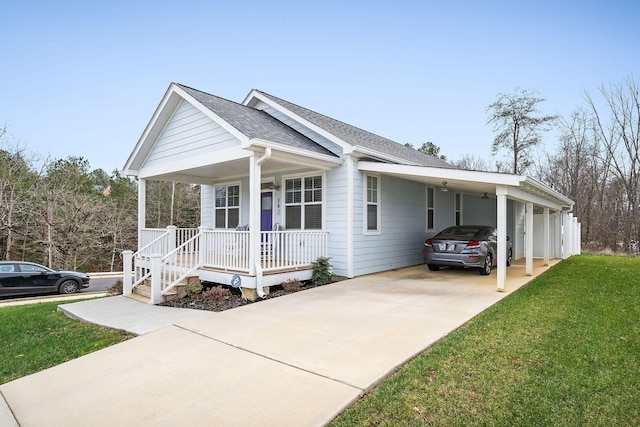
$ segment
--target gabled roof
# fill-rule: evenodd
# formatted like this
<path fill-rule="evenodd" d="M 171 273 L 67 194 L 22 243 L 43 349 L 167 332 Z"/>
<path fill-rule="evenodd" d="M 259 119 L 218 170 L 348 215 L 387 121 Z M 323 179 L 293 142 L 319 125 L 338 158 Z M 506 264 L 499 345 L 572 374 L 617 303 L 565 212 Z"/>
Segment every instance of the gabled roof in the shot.
<path fill-rule="evenodd" d="M 264 112 L 226 99 L 197 90 L 181 84 L 176 84 L 201 104 L 246 136 L 250 139 L 260 139 L 325 155 L 336 156 L 333 153 Z"/>
<path fill-rule="evenodd" d="M 332 118 L 261 91 L 254 90 L 258 93 L 296 115 L 330 133 L 344 142 L 356 148 L 360 147 L 380 154 L 389 156 L 396 160 L 402 160 L 412 165 L 445 168 L 454 168 L 450 164 L 438 158 L 426 154 L 396 142 Z"/>

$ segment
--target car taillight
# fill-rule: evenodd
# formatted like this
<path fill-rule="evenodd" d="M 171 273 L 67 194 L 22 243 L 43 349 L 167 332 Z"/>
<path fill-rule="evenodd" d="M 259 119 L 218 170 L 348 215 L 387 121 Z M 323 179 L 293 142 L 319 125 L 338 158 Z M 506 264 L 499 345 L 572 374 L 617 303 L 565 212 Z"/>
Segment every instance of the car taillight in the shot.
<path fill-rule="evenodd" d="M 425 242 L 425 246 L 430 247 L 432 247 L 432 243 L 431 239 L 426 239 Z"/>
<path fill-rule="evenodd" d="M 466 249 L 475 249 L 480 247 L 480 242 L 475 240 L 470 240 L 472 241 L 469 241 L 465 248 Z"/>

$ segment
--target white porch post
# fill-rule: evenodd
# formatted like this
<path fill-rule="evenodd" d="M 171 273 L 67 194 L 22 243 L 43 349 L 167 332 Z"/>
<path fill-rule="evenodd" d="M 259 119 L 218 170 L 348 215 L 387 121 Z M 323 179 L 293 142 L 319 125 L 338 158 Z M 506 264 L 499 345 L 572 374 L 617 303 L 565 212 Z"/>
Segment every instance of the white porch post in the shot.
<path fill-rule="evenodd" d="M 497 249 L 497 290 L 501 292 L 505 292 L 506 274 L 507 244 L 507 197 L 506 199 L 507 189 L 504 187 L 496 187 L 497 205 L 497 232 L 498 236 Z"/>
<path fill-rule="evenodd" d="M 354 277 L 354 252 L 353 235 L 354 203 L 353 199 L 354 189 L 354 160 L 351 156 L 347 156 L 346 163 L 347 161 L 347 220 L 346 229 L 347 237 L 346 235 L 347 263 L 347 277 L 350 278 Z"/>
<path fill-rule="evenodd" d="M 200 235 L 198 253 L 199 261 L 199 265 L 203 266 L 206 265 L 207 255 L 208 257 L 209 247 L 208 236 L 204 232 L 208 230 L 208 228 L 200 225 L 199 230 Z"/>
<path fill-rule="evenodd" d="M 122 251 L 123 263 L 123 295 L 128 296 L 126 295 L 131 295 L 132 291 L 132 261 L 133 251 L 129 250 Z"/>
<path fill-rule="evenodd" d="M 138 179 L 138 249 L 141 249 L 142 235 L 142 231 L 146 226 L 146 179 Z"/>
<path fill-rule="evenodd" d="M 526 228 L 525 233 L 525 246 L 526 268 L 525 272 L 527 276 L 531 276 L 533 272 L 533 203 L 527 201 L 525 211 L 526 216 L 525 225 Z"/>
<path fill-rule="evenodd" d="M 259 193 L 259 185 L 256 185 L 256 175 L 259 177 L 261 173 L 261 165 L 257 163 L 257 159 L 255 155 L 252 155 L 249 160 L 250 164 L 249 179 L 250 200 L 249 201 L 249 274 L 253 276 L 255 273 L 255 264 L 258 257 L 259 246 L 258 242 L 260 225 L 259 222 L 258 209 L 260 208 L 259 203 L 260 194 Z"/>
<path fill-rule="evenodd" d="M 161 266 L 162 256 L 159 254 L 154 254 L 150 256 L 151 262 L 151 299 L 150 303 L 156 305 L 161 302 Z"/>
<path fill-rule="evenodd" d="M 544 236 L 543 247 L 544 267 L 549 265 L 550 251 L 550 227 L 549 208 L 545 206 L 543 214 L 543 232 Z"/>
<path fill-rule="evenodd" d="M 176 241 L 177 227 L 173 225 L 170 225 L 166 227 L 169 234 L 168 245 L 166 249 L 167 251 L 165 255 L 171 252 L 175 249 L 176 249 Z"/>

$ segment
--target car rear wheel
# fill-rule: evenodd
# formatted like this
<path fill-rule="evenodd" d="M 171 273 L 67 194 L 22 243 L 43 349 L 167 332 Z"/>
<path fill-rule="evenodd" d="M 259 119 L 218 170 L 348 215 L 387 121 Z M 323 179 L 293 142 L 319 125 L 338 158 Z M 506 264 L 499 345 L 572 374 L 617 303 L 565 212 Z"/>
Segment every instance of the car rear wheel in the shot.
<path fill-rule="evenodd" d="M 479 273 L 482 275 L 488 275 L 491 273 L 492 267 L 492 257 L 491 253 L 487 253 L 486 257 L 485 258 L 484 266 L 479 269 Z"/>
<path fill-rule="evenodd" d="M 431 271 L 438 271 L 440 267 L 440 266 L 433 264 L 427 264 L 428 269 Z"/>
<path fill-rule="evenodd" d="M 65 280 L 59 287 L 59 293 L 62 294 L 72 294 L 77 292 L 79 288 L 78 284 L 76 281 L 72 280 Z"/>

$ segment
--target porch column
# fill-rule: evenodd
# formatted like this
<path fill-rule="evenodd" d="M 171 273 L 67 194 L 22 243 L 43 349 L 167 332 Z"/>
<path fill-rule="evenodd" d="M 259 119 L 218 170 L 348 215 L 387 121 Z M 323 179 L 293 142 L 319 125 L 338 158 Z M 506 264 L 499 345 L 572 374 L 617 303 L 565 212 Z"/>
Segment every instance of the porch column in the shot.
<path fill-rule="evenodd" d="M 543 224 L 544 232 L 543 230 L 544 235 L 543 248 L 544 266 L 549 266 L 550 250 L 549 248 L 550 244 L 550 227 L 549 208 L 545 206 L 543 213 L 543 220 L 544 226 Z"/>
<path fill-rule="evenodd" d="M 349 154 L 346 159 L 347 165 L 347 219 L 346 230 L 347 234 L 346 239 L 347 258 L 346 262 L 347 278 L 354 278 L 354 252 L 353 235 L 354 203 L 353 199 L 354 189 L 354 160 Z"/>
<path fill-rule="evenodd" d="M 526 217 L 525 224 L 525 246 L 526 268 L 526 275 L 531 276 L 533 272 L 533 203 L 527 202 L 525 206 L 525 213 Z"/>
<path fill-rule="evenodd" d="M 146 226 L 146 179 L 138 179 L 138 243 L 138 249 L 142 249 L 140 245 L 142 241 L 142 231 Z"/>
<path fill-rule="evenodd" d="M 497 289 L 500 293 L 505 291 L 506 275 L 507 243 L 507 197 L 506 199 L 507 189 L 504 187 L 496 187 L 497 205 L 497 232 L 498 236 L 497 249 Z"/>
<path fill-rule="evenodd" d="M 255 273 L 255 264 L 257 259 L 259 259 L 257 251 L 258 252 L 260 247 L 259 240 L 260 225 L 258 212 L 260 208 L 260 183 L 261 165 L 257 163 L 257 157 L 253 155 L 249 159 L 250 164 L 249 179 L 249 192 L 250 194 L 249 201 L 249 274 L 254 277 Z"/>

